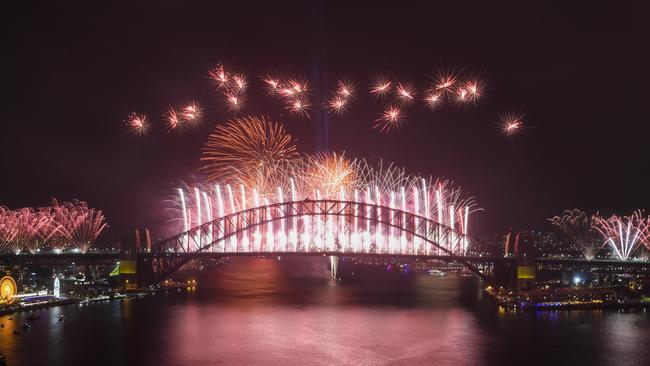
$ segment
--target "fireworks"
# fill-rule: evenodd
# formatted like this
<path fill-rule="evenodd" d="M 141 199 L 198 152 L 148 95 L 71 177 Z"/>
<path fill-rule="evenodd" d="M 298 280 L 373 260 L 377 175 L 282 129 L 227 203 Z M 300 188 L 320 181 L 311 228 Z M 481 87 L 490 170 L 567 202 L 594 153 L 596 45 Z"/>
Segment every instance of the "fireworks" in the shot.
<path fill-rule="evenodd" d="M 601 234 L 605 241 L 605 245 L 609 246 L 615 256 L 620 260 L 627 260 L 632 256 L 640 244 L 649 245 L 650 235 L 650 218 L 644 217 L 641 211 L 637 211 L 630 215 L 621 217 L 613 214 L 610 218 L 594 217 L 594 228 Z"/>
<path fill-rule="evenodd" d="M 192 102 L 182 108 L 182 115 L 183 119 L 187 122 L 197 123 L 200 119 L 202 115 L 202 109 L 196 102 Z"/>
<path fill-rule="evenodd" d="M 435 90 L 443 92 L 448 92 L 452 91 L 452 88 L 457 84 L 458 77 L 455 73 L 448 71 L 439 71 L 436 75 L 434 83 Z"/>
<path fill-rule="evenodd" d="M 0 252 L 9 250 L 16 253 L 26 250 L 32 253 L 49 248 L 55 251 L 61 251 L 65 249 L 75 249 L 86 252 L 106 226 L 105 219 L 101 211 L 89 208 L 85 202 L 78 201 L 58 203 L 55 199 L 52 206 L 37 208 L 23 208 L 15 210 L 10 210 L 5 207 L 0 207 Z"/>
<path fill-rule="evenodd" d="M 330 101 L 329 106 L 331 111 L 334 112 L 339 113 L 339 114 L 347 110 L 347 103 L 346 99 L 338 97 L 335 97 L 334 99 Z"/>
<path fill-rule="evenodd" d="M 247 85 L 247 81 L 244 75 L 235 75 L 232 77 L 233 89 L 238 93 L 239 93 L 243 92 Z"/>
<path fill-rule="evenodd" d="M 423 238 L 429 236 L 450 252 L 461 254 L 469 251 L 467 238 L 469 214 L 474 211 L 475 201 L 448 181 L 440 181 L 408 174 L 404 169 L 391 164 L 371 164 L 362 159 L 349 159 L 342 154 L 326 153 L 298 157 L 274 170 L 282 173 L 270 176 L 260 186 L 246 184 L 248 178 L 226 177 L 210 186 L 201 185 L 178 188 L 178 214 L 175 221 L 182 222 L 183 231 L 239 211 L 267 206 L 274 203 L 296 201 L 326 199 L 351 202 L 349 210 L 357 210 L 362 203 L 393 208 L 441 223 L 454 229 L 454 233 L 445 236 L 441 230 L 434 230 L 423 220 L 415 223 L 417 236 L 397 229 L 401 219 L 395 214 L 389 215 L 387 225 L 378 224 L 370 232 L 369 221 L 362 218 L 343 220 L 333 214 L 320 217 L 298 216 L 273 222 L 273 209 L 265 208 L 251 215 L 252 223 L 260 219 L 260 225 L 252 225 L 250 229 L 226 240 L 216 241 L 211 230 L 200 232 L 191 241 L 195 243 L 214 243 L 210 250 L 221 251 L 280 251 L 314 247 L 318 250 L 331 250 L 338 247 L 357 252 L 422 253 L 433 254 L 443 252 L 427 244 Z M 190 246 L 190 238 L 186 237 L 185 245 Z M 380 208 L 376 215 L 382 214 Z"/>
<path fill-rule="evenodd" d="M 168 129 L 168 131 L 172 131 L 175 130 L 182 125 L 182 121 L 174 107 L 169 107 L 165 115 L 164 115 Z"/>
<path fill-rule="evenodd" d="M 442 100 L 442 95 L 436 92 L 428 92 L 425 97 L 425 101 L 426 103 L 429 108 L 434 109 L 438 108 L 441 104 L 443 99 Z"/>
<path fill-rule="evenodd" d="M 224 65 L 219 64 L 218 66 L 208 72 L 209 77 L 215 82 L 218 87 L 222 88 L 227 86 L 229 79 L 227 74 L 223 66 Z"/>
<path fill-rule="evenodd" d="M 271 76 L 267 76 L 261 79 L 265 83 L 268 93 L 271 95 L 275 95 L 278 93 L 280 86 L 280 80 L 277 78 Z"/>
<path fill-rule="evenodd" d="M 205 162 L 204 169 L 210 181 L 226 180 L 235 177 L 249 186 L 263 185 L 270 177 L 277 173 L 278 166 L 285 164 L 298 157 L 293 137 L 286 132 L 282 124 L 270 121 L 264 118 L 247 117 L 234 119 L 223 125 L 218 125 L 205 143 L 201 160 Z"/>
<path fill-rule="evenodd" d="M 396 95 L 399 101 L 403 104 L 407 104 L 413 101 L 415 92 L 414 89 L 407 85 L 405 85 L 399 84 L 396 90 Z"/>
<path fill-rule="evenodd" d="M 370 90 L 371 94 L 381 97 L 385 95 L 389 92 L 392 85 L 392 83 L 380 77 L 375 82 L 372 86 Z"/>
<path fill-rule="evenodd" d="M 342 154 L 327 152 L 308 156 L 299 163 L 303 165 L 301 180 L 306 183 L 307 191 L 315 192 L 317 196 L 330 197 L 335 197 L 340 191 L 349 191 L 357 186 L 357 181 L 358 177 L 354 161 L 347 158 Z"/>
<path fill-rule="evenodd" d="M 181 107 L 169 107 L 163 117 L 166 125 L 169 132 L 191 125 L 195 125 L 199 123 L 203 114 L 203 109 L 197 102 L 191 102 Z"/>
<path fill-rule="evenodd" d="M 322 113 L 343 114 L 350 111 L 353 99 L 357 105 L 364 102 L 363 95 L 357 88 L 358 80 L 339 80 L 324 93 L 326 97 L 322 100 L 313 100 L 309 80 L 293 76 L 267 75 L 251 80 L 244 73 L 221 64 L 208 71 L 208 75 L 216 90 L 220 95 L 218 99 L 228 111 L 237 114 L 246 107 L 250 97 L 247 93 L 256 86 L 261 86 L 267 94 L 279 102 L 278 106 L 297 118 L 310 119 L 312 110 Z M 432 82 L 420 82 L 408 83 L 400 82 L 398 78 L 379 76 L 370 84 L 368 94 L 377 97 L 366 101 L 372 102 L 371 107 L 384 109 L 383 115 L 375 126 L 383 132 L 389 132 L 399 127 L 404 120 L 406 108 L 415 108 L 419 103 L 433 111 L 448 105 L 458 104 L 467 105 L 474 104 L 482 98 L 485 87 L 484 81 L 479 78 L 457 72 L 439 71 Z M 169 131 L 198 122 L 203 116 L 203 109 L 194 102 L 169 109 L 163 116 L 165 125 Z M 128 127 L 130 132 L 137 135 L 144 135 L 150 127 L 145 115 L 131 115 L 128 119 Z M 522 127 L 521 121 L 511 123 L 503 128 L 506 134 L 516 134 Z"/>
<path fill-rule="evenodd" d="M 355 87 L 353 83 L 349 81 L 339 81 L 338 83 L 337 94 L 342 98 L 353 98 L 354 96 Z"/>
<path fill-rule="evenodd" d="M 239 96 L 234 94 L 226 94 L 226 99 L 225 99 L 227 107 L 229 111 L 238 111 L 244 107 L 243 99 Z"/>
<path fill-rule="evenodd" d="M 287 105 L 287 109 L 293 114 L 309 117 L 308 110 L 306 109 L 310 106 L 309 105 L 303 98 L 293 98 Z"/>
<path fill-rule="evenodd" d="M 500 129 L 503 134 L 507 136 L 511 136 L 520 133 L 523 127 L 524 122 L 523 119 L 524 116 L 522 114 L 514 113 L 505 113 L 500 117 L 499 122 Z"/>
<path fill-rule="evenodd" d="M 583 255 L 585 259 L 592 260 L 602 246 L 602 240 L 597 230 L 593 227 L 594 221 L 594 216 L 589 215 L 585 212 L 577 209 L 565 210 L 562 214 L 562 216 L 558 216 L 548 219 L 549 222 L 561 230 L 561 232 L 569 238 L 577 247 Z"/>
<path fill-rule="evenodd" d="M 330 112 L 340 114 L 347 110 L 347 108 L 351 100 L 355 98 L 355 88 L 354 84 L 348 81 L 339 81 L 335 96 L 332 97 L 329 102 L 328 105 Z"/>
<path fill-rule="evenodd" d="M 379 129 L 382 132 L 388 132 L 399 127 L 402 121 L 403 116 L 400 108 L 395 106 L 391 106 L 386 109 L 380 119 L 376 120 L 375 127 Z"/>
<path fill-rule="evenodd" d="M 146 115 L 142 114 L 143 115 L 133 113 L 128 116 L 127 121 L 127 127 L 129 128 L 129 132 L 134 135 L 139 136 L 145 135 L 149 129 L 149 123 L 147 119 Z"/>

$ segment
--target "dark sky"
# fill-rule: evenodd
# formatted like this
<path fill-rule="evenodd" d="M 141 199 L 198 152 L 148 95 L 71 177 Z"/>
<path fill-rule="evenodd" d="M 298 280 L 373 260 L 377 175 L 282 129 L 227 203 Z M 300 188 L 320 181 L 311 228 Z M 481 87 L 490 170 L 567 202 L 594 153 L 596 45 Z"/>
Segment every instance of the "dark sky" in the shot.
<path fill-rule="evenodd" d="M 415 171 L 451 179 L 473 194 L 485 211 L 474 216 L 475 234 L 495 233 L 514 228 L 545 228 L 544 219 L 572 207 L 622 214 L 650 206 L 648 88 L 650 84 L 646 9 L 609 2 L 605 8 L 593 2 L 560 6 L 524 4 L 495 6 L 492 1 L 454 6 L 452 2 L 409 5 L 404 2 L 370 2 L 365 5 L 342 2 L 280 2 L 211 1 L 203 3 L 180 1 L 144 2 L 88 2 L 64 5 L 59 2 L 5 9 L 2 91 L 3 116 L 0 131 L 0 203 L 12 207 L 46 205 L 52 196 L 62 199 L 78 198 L 104 210 L 113 229 L 161 225 L 166 219 L 163 201 L 180 180 L 194 180 L 201 146 L 212 127 L 231 118 L 207 79 L 206 71 L 221 61 L 252 77 L 272 71 L 310 76 L 315 70 L 325 73 L 330 83 L 344 76 L 363 84 L 378 72 L 421 83 L 440 67 L 458 67 L 481 75 L 489 87 L 481 104 L 470 108 L 444 108 L 433 113 L 419 107 L 411 110 L 402 129 L 386 136 L 371 128 L 379 110 L 365 96 L 349 114 L 330 119 L 328 148 L 353 156 L 382 157 Z M 124 119 L 131 110 L 145 112 L 156 122 L 166 106 L 196 99 L 207 108 L 202 128 L 182 134 L 166 134 L 160 124 L 152 134 L 141 140 L 125 137 Z M 316 123 L 284 115 L 282 109 L 261 95 L 250 95 L 248 109 L 240 114 L 263 114 L 282 121 L 298 139 L 301 151 L 314 152 L 323 133 Z M 525 111 L 528 127 L 522 135 L 510 138 L 500 135 L 495 124 L 499 114 L 511 110 Z"/>

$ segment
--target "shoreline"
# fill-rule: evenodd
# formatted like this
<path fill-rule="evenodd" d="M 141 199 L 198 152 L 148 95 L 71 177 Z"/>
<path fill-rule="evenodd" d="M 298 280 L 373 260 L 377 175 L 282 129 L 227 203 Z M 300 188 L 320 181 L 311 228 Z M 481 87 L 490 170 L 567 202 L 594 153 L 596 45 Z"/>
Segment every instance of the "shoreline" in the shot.
<path fill-rule="evenodd" d="M 494 303 L 507 309 L 529 311 L 584 310 L 626 309 L 643 308 L 650 308 L 650 302 L 639 300 L 620 300 L 618 299 L 610 301 L 595 300 L 591 301 L 582 301 L 550 300 L 536 303 L 532 301 L 513 298 L 507 295 L 501 295 L 489 287 L 483 290 Z"/>
<path fill-rule="evenodd" d="M 156 289 L 140 290 L 130 290 L 123 292 L 118 292 L 93 298 L 75 299 L 67 299 L 55 300 L 28 306 L 11 306 L 8 308 L 0 309 L 0 316 L 4 316 L 44 309 L 52 308 L 60 306 L 81 305 L 105 301 L 112 301 L 127 298 L 132 298 L 141 297 L 153 294 L 157 294 L 163 292 L 171 290 L 180 290 L 186 288 L 182 286 L 177 287 L 172 287 Z"/>

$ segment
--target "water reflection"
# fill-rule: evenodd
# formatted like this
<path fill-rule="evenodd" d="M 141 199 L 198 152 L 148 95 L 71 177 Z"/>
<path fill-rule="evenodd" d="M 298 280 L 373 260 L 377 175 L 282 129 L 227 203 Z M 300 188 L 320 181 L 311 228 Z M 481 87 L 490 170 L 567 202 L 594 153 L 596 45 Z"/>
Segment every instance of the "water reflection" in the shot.
<path fill-rule="evenodd" d="M 324 258 L 296 258 L 288 260 L 260 259 L 239 260 L 228 266 L 205 271 L 198 276 L 199 288 L 193 293 L 178 293 L 90 305 L 83 308 L 70 307 L 42 310 L 31 329 L 16 336 L 11 333 L 25 321 L 25 314 L 15 316 L 12 322 L 2 317 L 5 328 L 0 328 L 0 350 L 12 365 L 197 365 L 216 364 L 239 365 L 285 365 L 289 364 L 338 365 L 505 365 L 594 364 L 629 365 L 650 363 L 650 351 L 646 341 L 650 338 L 650 327 L 647 314 L 641 311 L 621 313 L 605 311 L 544 312 L 518 313 L 500 310 L 481 298 L 480 286 L 475 280 L 451 275 L 446 277 L 419 276 L 409 279 L 384 278 L 373 281 L 336 282 L 329 279 Z M 65 315 L 65 322 L 57 322 L 60 314 Z"/>

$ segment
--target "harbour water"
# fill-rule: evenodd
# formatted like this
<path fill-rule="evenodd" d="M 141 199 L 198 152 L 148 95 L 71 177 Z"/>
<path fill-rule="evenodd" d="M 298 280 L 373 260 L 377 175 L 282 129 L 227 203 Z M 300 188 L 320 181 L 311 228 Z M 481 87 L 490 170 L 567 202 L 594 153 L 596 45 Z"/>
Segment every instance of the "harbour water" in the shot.
<path fill-rule="evenodd" d="M 28 313 L 0 317 L 0 350 L 9 365 L 226 365 L 581 365 L 650 365 L 650 315 L 644 310 L 611 310 L 528 312 L 504 311 L 482 296 L 482 284 L 476 279 L 454 275 L 370 278 L 357 281 L 337 282 L 330 279 L 326 258 L 254 259 L 235 260 L 227 266 L 211 268 L 196 274 L 199 285 L 196 289 L 78 306 L 57 307 L 34 312 L 36 320 L 27 320 Z M 30 323 L 30 329 L 23 329 L 23 323 Z"/>

